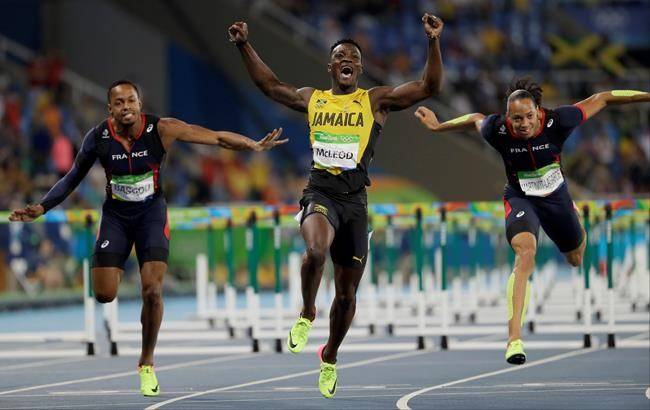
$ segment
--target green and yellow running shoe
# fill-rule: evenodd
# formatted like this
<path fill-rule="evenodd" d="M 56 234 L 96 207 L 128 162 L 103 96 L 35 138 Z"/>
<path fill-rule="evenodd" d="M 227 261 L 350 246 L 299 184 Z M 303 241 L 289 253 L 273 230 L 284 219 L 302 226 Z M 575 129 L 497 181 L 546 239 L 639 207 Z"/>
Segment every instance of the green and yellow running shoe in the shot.
<path fill-rule="evenodd" d="M 140 389 L 143 395 L 147 397 L 158 396 L 160 393 L 159 385 L 154 371 L 153 365 L 143 365 L 138 367 L 138 374 L 139 372 L 141 386 Z"/>
<path fill-rule="evenodd" d="M 511 364 L 516 365 L 521 365 L 525 363 L 526 359 L 526 355 L 523 348 L 523 343 L 520 339 L 516 339 L 509 343 L 505 355 L 506 361 Z"/>
<path fill-rule="evenodd" d="M 290 331 L 287 340 L 287 344 L 289 351 L 295 354 L 300 353 L 303 349 L 307 343 L 308 339 L 308 334 L 312 326 L 312 322 L 306 318 L 300 317 L 293 326 Z"/>
<path fill-rule="evenodd" d="M 320 365 L 319 384 L 319 389 L 322 395 L 326 398 L 333 398 L 336 392 L 337 384 L 337 376 L 336 365 L 324 362 L 322 357 L 322 353 L 324 349 L 325 345 L 321 345 L 318 350 L 318 356 L 321 361 Z"/>

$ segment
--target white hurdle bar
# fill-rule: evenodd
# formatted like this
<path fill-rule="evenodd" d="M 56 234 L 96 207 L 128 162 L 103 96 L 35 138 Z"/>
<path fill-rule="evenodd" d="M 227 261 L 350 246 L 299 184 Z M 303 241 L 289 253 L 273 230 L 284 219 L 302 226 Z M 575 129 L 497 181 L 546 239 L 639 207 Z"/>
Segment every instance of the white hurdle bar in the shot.
<path fill-rule="evenodd" d="M 68 342 L 79 342 L 84 344 L 85 350 L 73 349 L 56 349 L 52 348 L 44 349 L 22 349 L 18 351 L 4 350 L 0 352 L 0 358 L 35 357 L 58 357 L 79 356 L 86 355 L 90 356 L 95 355 L 96 351 L 95 346 L 96 339 L 95 332 L 95 302 L 90 285 L 90 267 L 88 258 L 84 258 L 82 263 L 84 314 L 84 329 L 80 331 L 38 332 L 0 332 L 0 343 L 45 343 Z"/>

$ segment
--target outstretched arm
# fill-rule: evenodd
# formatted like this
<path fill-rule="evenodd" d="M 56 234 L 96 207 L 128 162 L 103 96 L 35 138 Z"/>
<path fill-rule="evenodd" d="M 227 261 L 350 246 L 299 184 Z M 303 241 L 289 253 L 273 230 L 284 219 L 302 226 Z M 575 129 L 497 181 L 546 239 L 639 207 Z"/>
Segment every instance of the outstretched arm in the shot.
<path fill-rule="evenodd" d="M 69 196 L 79 184 L 87 174 L 97 158 L 94 147 L 94 135 L 91 130 L 85 137 L 81 149 L 76 157 L 72 167 L 67 174 L 56 183 L 43 198 L 39 204 L 32 204 L 28 205 L 24 208 L 15 210 L 10 215 L 9 220 L 14 221 L 31 222 L 59 204 Z"/>
<path fill-rule="evenodd" d="M 591 118 L 607 106 L 609 105 L 626 104 L 640 102 L 650 102 L 650 93 L 632 90 L 613 90 L 595 94 L 588 98 L 575 104 L 577 106 L 583 110 L 585 116 L 584 120 Z"/>
<path fill-rule="evenodd" d="M 158 123 L 158 131 L 162 138 L 164 148 L 166 151 L 173 141 L 177 140 L 186 142 L 210 145 L 217 145 L 224 148 L 235 150 L 242 150 L 263 151 L 271 149 L 278 145 L 286 143 L 288 139 L 280 140 L 276 139 L 282 134 L 282 128 L 276 129 L 266 135 L 263 139 L 256 141 L 242 135 L 233 132 L 225 131 L 213 131 L 200 126 L 189 124 L 174 118 L 161 118 Z"/>
<path fill-rule="evenodd" d="M 423 106 L 421 106 L 416 110 L 415 115 L 424 126 L 435 133 L 450 131 L 466 130 L 473 126 L 480 134 L 482 125 L 485 115 L 478 113 L 467 114 L 442 123 L 439 122 L 434 112 Z"/>
<path fill-rule="evenodd" d="M 302 112 L 307 112 L 309 100 L 313 92 L 313 88 L 307 87 L 299 89 L 292 85 L 280 81 L 275 74 L 261 59 L 255 51 L 248 40 L 248 32 L 247 23 L 243 22 L 237 22 L 232 25 L 228 29 L 230 41 L 236 44 L 240 52 L 247 70 L 251 78 L 259 89 L 267 96 L 275 101 L 295 110 Z"/>
<path fill-rule="evenodd" d="M 422 79 L 415 81 L 408 82 L 396 87 L 376 87 L 371 90 L 370 95 L 374 103 L 375 110 L 384 112 L 401 110 L 409 107 L 416 103 L 432 96 L 440 92 L 443 74 L 443 67 L 439 42 L 439 38 L 444 25 L 441 19 L 429 14 L 425 14 L 422 18 L 425 32 L 429 40 L 427 59 L 423 74 Z"/>

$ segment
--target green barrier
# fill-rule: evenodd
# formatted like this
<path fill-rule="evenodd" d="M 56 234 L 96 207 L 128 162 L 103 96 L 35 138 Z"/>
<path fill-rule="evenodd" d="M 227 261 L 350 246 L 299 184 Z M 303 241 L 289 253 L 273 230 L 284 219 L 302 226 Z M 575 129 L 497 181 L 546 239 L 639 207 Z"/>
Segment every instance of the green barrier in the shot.
<path fill-rule="evenodd" d="M 282 292 L 282 281 L 281 277 L 282 273 L 281 269 L 282 261 L 281 233 L 280 218 L 279 213 L 276 209 L 273 216 L 274 222 L 273 233 L 274 255 L 274 271 L 275 293 L 277 294 Z"/>
<path fill-rule="evenodd" d="M 246 248 L 248 255 L 248 284 L 253 290 L 255 294 L 259 293 L 258 274 L 258 254 L 257 250 L 258 236 L 257 217 L 255 212 L 252 212 L 247 222 L 246 235 Z"/>
<path fill-rule="evenodd" d="M 423 246 L 422 209 L 417 208 L 415 213 L 416 223 L 413 240 L 415 252 L 415 262 L 416 272 L 418 279 L 418 288 L 420 292 L 424 291 L 423 274 L 423 261 L 424 257 Z"/>
<path fill-rule="evenodd" d="M 440 245 L 441 271 L 441 289 L 443 293 L 444 303 L 447 304 L 447 253 L 447 212 L 446 208 L 443 206 L 439 208 L 440 220 Z M 443 334 L 440 338 L 440 343 L 441 349 L 446 350 L 448 349 L 448 342 L 447 335 Z M 446 308 L 443 307 L 443 322 L 447 315 Z M 445 328 L 444 323 L 442 328 Z"/>
<path fill-rule="evenodd" d="M 581 274 L 583 275 L 584 281 L 585 289 L 590 289 L 590 277 L 589 273 L 591 266 L 591 261 L 590 232 L 591 228 L 590 217 L 590 210 L 588 205 L 583 206 L 583 226 L 586 234 L 585 237 L 585 254 L 583 257 L 583 262 L 581 268 Z"/>
<path fill-rule="evenodd" d="M 585 254 L 583 257 L 583 262 L 581 268 L 584 276 L 585 294 L 584 307 L 585 311 L 583 313 L 587 324 L 583 338 L 583 348 L 590 348 L 592 344 L 591 341 L 591 333 L 589 328 L 591 323 L 591 299 L 589 290 L 590 288 L 590 269 L 591 260 L 590 253 L 591 255 L 590 244 L 590 210 L 589 205 L 584 205 L 583 210 L 583 222 L 586 235 L 585 236 Z"/>
<path fill-rule="evenodd" d="M 90 266 L 92 258 L 94 243 L 95 242 L 93 233 L 94 221 L 91 215 L 86 215 L 85 232 L 85 244 L 86 250 L 85 254 Z M 87 296 L 92 298 L 94 297 L 93 286 L 93 279 L 89 269 L 88 277 L 84 279 L 86 279 L 88 283 L 88 292 Z M 94 350 L 93 353 L 87 353 L 90 355 L 94 354 Z"/>
<path fill-rule="evenodd" d="M 386 269 L 388 280 L 388 284 L 392 285 L 393 283 L 397 260 L 398 252 L 396 245 L 395 234 L 395 230 L 393 224 L 393 220 L 392 216 L 388 216 L 387 221 L 387 225 L 385 235 L 386 259 Z"/>

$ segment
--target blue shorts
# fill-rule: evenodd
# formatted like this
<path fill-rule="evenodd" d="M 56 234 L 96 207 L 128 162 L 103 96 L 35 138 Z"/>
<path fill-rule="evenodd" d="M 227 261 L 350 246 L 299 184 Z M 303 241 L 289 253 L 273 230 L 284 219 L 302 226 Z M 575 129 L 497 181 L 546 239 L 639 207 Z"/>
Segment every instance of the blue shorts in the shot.
<path fill-rule="evenodd" d="M 530 232 L 538 238 L 540 224 L 550 239 L 554 242 L 561 252 L 565 253 L 576 249 L 583 242 L 583 232 L 580 222 L 578 213 L 568 191 L 565 182 L 558 189 L 548 196 L 544 197 L 527 196 L 510 185 L 506 185 L 504 197 L 506 233 L 509 243 L 516 234 L 523 232 Z"/>
<path fill-rule="evenodd" d="M 129 203 L 119 204 L 114 200 L 109 200 L 103 204 L 100 226 L 95 245 L 92 263 L 92 267 L 117 267 L 124 270 L 124 264 L 134 245 L 140 268 L 145 262 L 154 261 L 168 262 L 170 232 L 166 201 L 161 194 L 152 199 L 138 204 Z"/>

